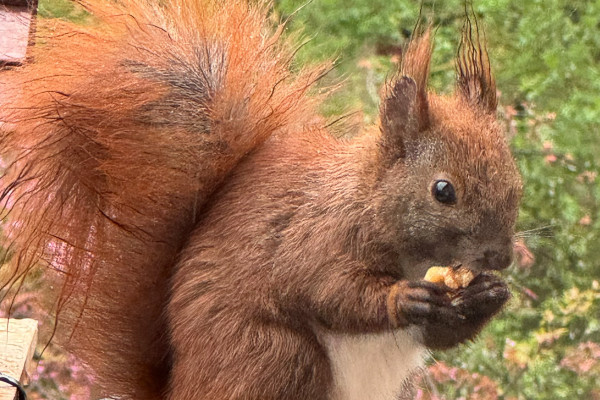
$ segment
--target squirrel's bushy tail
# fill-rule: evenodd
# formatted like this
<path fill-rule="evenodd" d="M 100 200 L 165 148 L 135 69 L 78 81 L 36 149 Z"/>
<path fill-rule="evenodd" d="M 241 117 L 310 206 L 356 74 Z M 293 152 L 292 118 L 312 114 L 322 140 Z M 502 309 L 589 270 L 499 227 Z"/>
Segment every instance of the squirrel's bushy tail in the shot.
<path fill-rule="evenodd" d="M 193 226 L 200 209 L 215 188 L 242 158 L 275 131 L 308 120 L 312 106 L 306 92 L 321 71 L 290 74 L 291 49 L 280 41 L 281 28 L 273 28 L 267 19 L 268 8 L 243 0 L 123 0 L 118 2 L 94 0 L 81 3 L 92 15 L 83 26 L 42 20 L 33 63 L 19 69 L 0 72 L 0 153 L 4 164 L 0 184 L 4 243 L 12 262 L 0 276 L 0 290 L 17 289 L 21 276 L 40 264 L 59 291 L 56 306 L 59 324 L 72 334 L 68 346 L 95 370 L 106 393 L 139 399 L 159 398 L 168 374 L 168 349 L 162 312 L 168 296 L 169 268 Z"/>

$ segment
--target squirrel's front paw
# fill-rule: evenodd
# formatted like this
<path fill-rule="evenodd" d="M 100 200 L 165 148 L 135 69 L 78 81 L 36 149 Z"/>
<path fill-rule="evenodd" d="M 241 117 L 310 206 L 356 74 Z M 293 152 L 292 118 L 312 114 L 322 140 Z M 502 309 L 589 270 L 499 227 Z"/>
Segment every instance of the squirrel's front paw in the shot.
<path fill-rule="evenodd" d="M 409 282 L 399 281 L 390 292 L 388 303 L 388 313 L 394 326 L 403 327 L 413 324 L 420 327 L 423 335 L 423 343 L 428 347 L 434 349 L 443 349 L 452 347 L 467 340 L 474 338 L 488 320 L 499 311 L 509 298 L 510 293 L 506 285 L 502 280 L 491 274 L 482 273 L 471 282 L 468 287 L 457 291 L 425 281 Z"/>
<path fill-rule="evenodd" d="M 480 320 L 482 324 L 494 315 L 501 310 L 502 306 L 510 299 L 510 292 L 504 281 L 492 274 L 488 273 L 481 273 L 472 281 L 470 285 L 461 292 L 458 297 L 454 299 L 453 303 L 466 318 L 473 321 Z"/>
<path fill-rule="evenodd" d="M 395 284 L 389 292 L 387 305 L 388 307 L 388 316 L 393 327 L 406 327 L 411 324 L 422 326 L 430 322 L 451 324 L 454 325 L 460 321 L 461 317 L 459 314 L 458 308 L 452 305 L 449 288 L 426 281 L 400 281 Z"/>
<path fill-rule="evenodd" d="M 458 324 L 454 324 L 453 320 L 441 324 L 433 321 L 423 326 L 424 344 L 430 348 L 435 349 L 445 349 L 474 338 L 482 328 L 502 307 L 510 297 L 509 289 L 501 279 L 492 274 L 482 273 L 472 281 L 468 287 L 460 290 L 453 297 L 451 304 L 461 318 Z"/>

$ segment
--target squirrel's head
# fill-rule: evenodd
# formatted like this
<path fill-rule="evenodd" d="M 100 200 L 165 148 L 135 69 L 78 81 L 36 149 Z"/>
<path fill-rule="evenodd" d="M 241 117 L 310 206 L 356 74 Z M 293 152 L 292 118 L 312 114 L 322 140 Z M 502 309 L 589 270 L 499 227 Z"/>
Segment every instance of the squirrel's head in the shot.
<path fill-rule="evenodd" d="M 456 92 L 451 96 L 439 96 L 426 90 L 432 47 L 429 29 L 419 38 L 412 41 L 405 54 L 398 77 L 388 84 L 384 93 L 380 110 L 381 132 L 378 151 L 383 167 L 380 172 L 376 203 L 380 226 L 384 226 L 381 239 L 399 250 L 402 273 L 410 279 L 421 278 L 429 266 L 438 265 L 453 265 L 462 264 L 476 270 L 503 269 L 511 263 L 514 228 L 522 190 L 521 180 L 502 128 L 496 120 L 496 90 L 487 54 L 468 22 L 465 28 L 458 54 Z"/>

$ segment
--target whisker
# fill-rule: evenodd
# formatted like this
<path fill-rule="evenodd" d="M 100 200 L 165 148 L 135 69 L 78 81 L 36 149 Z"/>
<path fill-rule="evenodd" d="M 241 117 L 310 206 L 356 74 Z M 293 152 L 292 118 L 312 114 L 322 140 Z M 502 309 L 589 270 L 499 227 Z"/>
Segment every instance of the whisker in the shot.
<path fill-rule="evenodd" d="M 533 237 L 553 237 L 554 235 L 553 229 L 557 224 L 550 224 L 552 225 L 547 225 L 536 228 L 531 229 L 522 231 L 515 233 L 514 238 L 519 239 Z"/>

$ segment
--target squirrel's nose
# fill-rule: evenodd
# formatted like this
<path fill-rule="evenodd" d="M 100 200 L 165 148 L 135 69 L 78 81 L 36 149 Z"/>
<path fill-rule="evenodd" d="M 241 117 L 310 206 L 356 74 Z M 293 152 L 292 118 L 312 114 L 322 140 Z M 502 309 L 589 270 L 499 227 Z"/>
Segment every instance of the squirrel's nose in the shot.
<path fill-rule="evenodd" d="M 507 268 L 512 262 L 513 258 L 513 254 L 512 249 L 508 250 L 487 250 L 483 252 L 484 259 L 482 265 L 484 269 L 499 270 Z"/>

